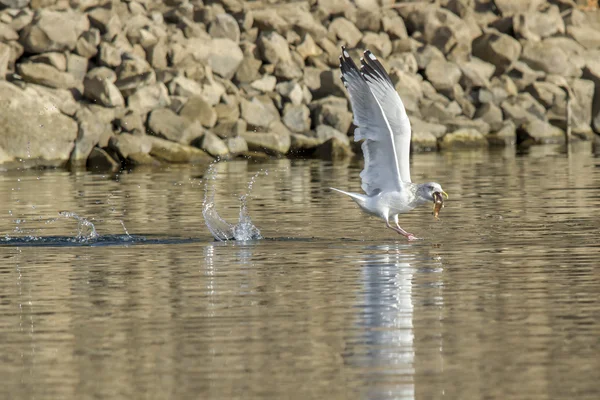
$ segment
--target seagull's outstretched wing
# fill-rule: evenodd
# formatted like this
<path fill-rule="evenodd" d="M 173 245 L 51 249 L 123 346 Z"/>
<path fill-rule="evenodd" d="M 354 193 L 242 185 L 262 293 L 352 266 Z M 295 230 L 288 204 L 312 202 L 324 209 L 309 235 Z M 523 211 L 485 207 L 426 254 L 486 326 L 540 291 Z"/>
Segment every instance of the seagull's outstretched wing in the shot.
<path fill-rule="evenodd" d="M 368 60 L 362 60 L 362 67 L 360 71 L 343 47 L 340 59 L 340 66 L 342 73 L 342 80 L 349 93 L 354 114 L 354 123 L 359 127 L 355 132 L 355 141 L 364 140 L 362 145 L 365 161 L 365 167 L 361 174 L 363 190 L 369 195 L 375 194 L 379 191 L 402 190 L 403 182 L 410 182 L 409 158 L 411 129 L 410 124 L 403 105 L 386 71 L 376 58 L 368 51 L 364 53 Z"/>

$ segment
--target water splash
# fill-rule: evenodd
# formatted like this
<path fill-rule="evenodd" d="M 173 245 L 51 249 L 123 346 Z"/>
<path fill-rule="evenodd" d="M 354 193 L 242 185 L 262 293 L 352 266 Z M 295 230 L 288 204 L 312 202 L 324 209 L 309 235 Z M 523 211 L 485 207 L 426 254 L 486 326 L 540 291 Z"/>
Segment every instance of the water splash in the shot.
<path fill-rule="evenodd" d="M 216 182 L 217 172 L 215 168 L 215 164 L 211 164 L 208 169 L 205 175 L 205 193 L 203 205 L 203 215 L 207 227 L 215 239 L 219 241 L 237 240 L 240 241 L 257 240 L 262 238 L 260 231 L 252 222 L 247 210 L 247 201 L 253 186 L 258 176 L 262 173 L 266 174 L 266 172 L 260 171 L 253 176 L 248 184 L 248 192 L 240 197 L 240 206 L 239 219 L 238 223 L 234 225 L 227 222 L 220 216 L 216 210 L 214 201 L 216 189 Z"/>
<path fill-rule="evenodd" d="M 58 214 L 64 217 L 74 219 L 78 222 L 78 232 L 75 238 L 76 241 L 83 241 L 83 242 L 96 239 L 99 236 L 97 232 L 93 223 L 87 219 L 83 217 L 81 217 L 74 213 L 66 211 L 63 211 Z"/>

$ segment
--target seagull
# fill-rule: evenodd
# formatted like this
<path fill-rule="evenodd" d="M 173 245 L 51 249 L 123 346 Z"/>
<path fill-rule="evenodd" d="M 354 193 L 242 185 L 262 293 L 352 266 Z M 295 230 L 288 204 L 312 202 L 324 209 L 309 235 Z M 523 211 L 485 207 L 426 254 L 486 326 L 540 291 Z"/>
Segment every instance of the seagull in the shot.
<path fill-rule="evenodd" d="M 353 122 L 357 127 L 354 132 L 354 141 L 363 141 L 361 146 L 364 157 L 364 168 L 360 174 L 361 186 L 365 194 L 347 192 L 335 188 L 331 189 L 349 196 L 357 203 L 364 212 L 383 219 L 388 227 L 410 240 L 417 240 L 417 237 L 401 228 L 398 221 L 398 215 L 406 213 L 423 204 L 430 202 L 434 202 L 434 215 L 436 219 L 443 202 L 443 195 L 449 198 L 439 183 L 433 182 L 418 184 L 411 182 L 409 160 L 411 136 L 410 122 L 401 99 L 395 89 L 391 79 L 380 62 L 369 50 L 365 51 L 361 60 L 361 69 L 358 68 L 344 47 L 340 59 L 341 79 L 349 94 L 354 117 Z M 396 226 L 390 225 L 391 218 Z"/>

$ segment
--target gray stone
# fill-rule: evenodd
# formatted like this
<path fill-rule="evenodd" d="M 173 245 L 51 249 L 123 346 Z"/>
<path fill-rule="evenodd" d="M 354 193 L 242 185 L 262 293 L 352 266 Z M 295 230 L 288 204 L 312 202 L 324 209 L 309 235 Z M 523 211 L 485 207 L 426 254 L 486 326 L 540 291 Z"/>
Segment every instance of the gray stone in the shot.
<path fill-rule="evenodd" d="M 125 104 L 123 96 L 119 90 L 110 80 L 97 77 L 84 79 L 84 96 L 92 101 L 96 102 L 105 107 L 124 107 Z"/>
<path fill-rule="evenodd" d="M 316 148 L 314 154 L 317 157 L 324 160 L 342 160 L 346 159 L 351 158 L 354 154 L 350 146 L 342 141 L 336 137 L 332 137 L 332 138 L 323 143 Z"/>
<path fill-rule="evenodd" d="M 406 27 L 403 19 L 393 10 L 384 10 L 381 21 L 383 30 L 388 36 L 391 40 L 400 39 L 407 39 L 408 35 Z"/>
<path fill-rule="evenodd" d="M 50 65 L 39 63 L 26 62 L 17 65 L 17 71 L 24 81 L 55 88 L 67 89 L 74 88 L 82 91 L 82 83 L 76 79 L 70 74 L 66 72 L 62 72 Z"/>
<path fill-rule="evenodd" d="M 286 39 L 282 36 L 275 32 L 262 32 L 258 39 L 258 46 L 262 60 L 271 64 L 275 65 L 281 62 L 287 62 L 293 60 Z"/>
<path fill-rule="evenodd" d="M 302 77 L 303 73 L 302 68 L 296 62 L 292 60 L 293 61 L 287 61 L 278 63 L 275 68 L 274 73 L 277 78 L 285 80 L 298 79 Z"/>
<path fill-rule="evenodd" d="M 214 73 L 225 79 L 231 79 L 235 74 L 244 59 L 244 55 L 236 42 L 226 38 L 217 38 L 212 40 L 210 51 L 207 62 Z"/>
<path fill-rule="evenodd" d="M 335 137 L 340 141 L 350 146 L 350 139 L 346 134 L 341 132 L 330 126 L 326 125 L 318 125 L 315 131 L 315 137 L 320 141 L 318 142 L 323 143 L 330 139 Z"/>
<path fill-rule="evenodd" d="M 32 84 L 27 84 L 27 87 L 36 91 L 40 97 L 44 98 L 44 101 L 51 104 L 60 110 L 64 115 L 74 116 L 80 107 L 80 103 L 77 102 L 71 90 L 65 89 L 58 89 L 40 85 Z"/>
<path fill-rule="evenodd" d="M 493 64 L 484 61 L 473 56 L 469 61 L 459 62 L 457 63 L 462 73 L 460 84 L 467 90 L 478 87 L 488 87 L 491 79 L 495 72 L 496 68 Z"/>
<path fill-rule="evenodd" d="M 209 27 L 208 32 L 213 38 L 226 38 L 231 40 L 236 43 L 239 43 L 240 39 L 240 29 L 238 24 L 234 17 L 228 14 L 218 14 L 215 18 L 211 23 Z"/>
<path fill-rule="evenodd" d="M 502 16 L 514 15 L 514 14 L 537 10 L 546 0 L 531 0 L 527 1 L 515 0 L 495 0 L 494 4 Z"/>
<path fill-rule="evenodd" d="M 0 42 L 0 80 L 4 80 L 7 73 L 10 59 L 11 55 L 11 48 L 7 45 L 3 43 Z"/>
<path fill-rule="evenodd" d="M 30 0 L 0 0 L 0 5 L 1 5 L 7 8 L 18 9 L 24 8 L 28 6 L 30 2 Z"/>
<path fill-rule="evenodd" d="M 87 108 L 81 108 L 76 112 L 75 117 L 78 123 L 78 133 L 74 148 L 71 154 L 70 159 L 72 163 L 85 163 L 94 148 L 100 141 L 102 137 L 110 137 L 112 133 L 111 126 L 108 124 L 102 121 L 92 112 Z"/>
<path fill-rule="evenodd" d="M 235 79 L 240 83 L 248 83 L 260 78 L 260 72 L 259 72 L 262 62 L 252 56 L 246 55 L 236 72 Z"/>
<path fill-rule="evenodd" d="M 441 150 L 467 148 L 475 148 L 488 147 L 488 143 L 485 134 L 471 128 L 461 128 L 446 134 L 439 141 L 439 146 Z"/>
<path fill-rule="evenodd" d="M 290 147 L 290 137 L 285 137 L 273 132 L 246 132 L 241 135 L 247 142 L 249 150 L 256 151 L 262 151 L 268 154 L 281 155 L 287 153 Z"/>
<path fill-rule="evenodd" d="M 348 132 L 352 123 L 353 119 L 352 113 L 348 111 L 347 101 L 344 99 L 331 96 L 315 102 L 310 106 L 312 113 L 312 117 L 315 125 L 325 124 L 330 126 L 345 134 Z"/>
<path fill-rule="evenodd" d="M 172 163 L 180 163 L 201 162 L 208 163 L 212 161 L 212 158 L 205 151 L 191 146 L 173 142 L 156 137 L 148 137 L 151 143 L 150 155 L 164 161 Z"/>
<path fill-rule="evenodd" d="M 422 152 L 437 151 L 437 137 L 433 133 L 425 131 L 420 130 L 416 131 L 413 131 L 411 137 L 411 152 Z"/>
<path fill-rule="evenodd" d="M 44 53 L 30 57 L 28 61 L 35 63 L 41 63 L 46 64 L 52 66 L 59 71 L 64 72 L 67 70 L 67 59 L 65 53 L 53 52 Z"/>
<path fill-rule="evenodd" d="M 528 42 L 524 45 L 521 60 L 534 69 L 543 71 L 549 74 L 553 74 L 571 77 L 577 77 L 581 76 L 581 69 L 571 63 L 566 53 L 561 48 L 550 45 L 544 41 L 537 43 Z"/>
<path fill-rule="evenodd" d="M 314 99 L 319 99 L 331 95 L 339 97 L 346 97 L 347 93 L 339 76 L 339 70 L 328 70 L 322 71 L 316 70 L 316 79 L 313 81 L 309 81 L 315 78 L 315 76 L 310 77 L 307 83 L 307 73 L 313 73 L 312 71 L 305 67 L 305 81 Z"/>
<path fill-rule="evenodd" d="M 106 151 L 95 146 L 86 161 L 86 165 L 88 169 L 96 171 L 118 171 L 121 167 L 120 162 L 111 157 Z"/>
<path fill-rule="evenodd" d="M 255 98 L 251 100 L 242 99 L 240 103 L 241 109 L 241 117 L 247 122 L 250 129 L 257 128 L 267 128 L 275 120 L 275 116 L 272 113 L 261 101 Z"/>
<path fill-rule="evenodd" d="M 539 41 L 544 38 L 559 34 L 565 34 L 565 26 L 558 7 L 554 5 L 551 5 L 541 12 L 537 11 L 533 11 L 515 15 L 513 18 L 513 29 L 517 38 L 521 38 L 532 41 Z"/>
<path fill-rule="evenodd" d="M 312 153 L 321 142 L 318 138 L 310 136 L 303 134 L 292 133 L 291 136 L 290 154 L 308 154 Z"/>
<path fill-rule="evenodd" d="M 293 104 L 298 105 L 303 103 L 304 97 L 303 91 L 301 87 L 297 82 L 291 81 L 284 81 L 286 82 L 281 82 L 276 85 L 276 89 L 279 94 L 285 99 L 289 101 Z"/>
<path fill-rule="evenodd" d="M 425 100 L 421 102 L 420 113 L 421 117 L 429 121 L 439 122 L 443 122 L 454 118 L 461 114 L 461 109 L 457 102 L 453 101 L 447 105 L 437 102 Z"/>
<path fill-rule="evenodd" d="M 189 99 L 179 112 L 179 115 L 192 121 L 197 121 L 207 128 L 211 128 L 215 126 L 217 121 L 217 113 L 209 103 L 201 96 L 194 96 Z M 210 154 L 215 155 L 214 153 L 209 152 Z"/>
<path fill-rule="evenodd" d="M 115 121 L 116 126 L 123 132 L 138 133 L 145 133 L 146 130 L 144 121 L 141 115 L 134 111 L 130 110 L 125 114 L 118 117 Z"/>
<path fill-rule="evenodd" d="M 217 114 L 218 121 L 222 122 L 225 121 L 229 121 L 233 122 L 237 120 L 240 116 L 240 111 L 238 103 L 229 104 L 221 103 L 216 105 L 214 109 Z"/>
<path fill-rule="evenodd" d="M 502 110 L 498 106 L 493 103 L 483 103 L 476 111 L 474 117 L 478 119 L 481 119 L 486 122 L 489 126 L 492 132 L 498 131 L 502 127 L 503 123 L 503 115 Z"/>
<path fill-rule="evenodd" d="M 144 114 L 153 110 L 171 106 L 171 99 L 169 96 L 166 86 L 161 82 L 155 84 L 142 87 L 130 96 L 127 99 L 128 108 L 140 114 Z"/>
<path fill-rule="evenodd" d="M 446 121 L 445 124 L 450 132 L 462 129 L 472 129 L 482 133 L 483 134 L 488 134 L 490 131 L 490 125 L 482 119 L 475 119 L 475 120 L 459 116 L 459 117 Z"/>
<path fill-rule="evenodd" d="M 145 135 L 135 135 L 127 133 L 122 133 L 122 134 L 111 137 L 108 145 L 110 149 L 116 151 L 121 159 L 126 159 L 141 154 L 149 154 L 152 148 L 152 139 Z"/>
<path fill-rule="evenodd" d="M 352 48 L 356 47 L 361 40 L 363 35 L 357 27 L 350 21 L 342 17 L 338 17 L 331 22 L 328 27 L 330 37 L 334 39 L 338 39 L 344 42 L 348 47 Z"/>
<path fill-rule="evenodd" d="M 77 137 L 78 127 L 75 121 L 61 113 L 57 107 L 33 89 L 27 88 L 23 90 L 9 82 L 0 81 L 0 102 L 3 106 L 0 115 L 0 125 L 2 129 L 2 135 L 0 135 L 0 147 L 9 158 L 39 160 L 42 164 L 55 165 L 66 162 L 69 158 Z"/>
<path fill-rule="evenodd" d="M 48 9 L 41 9 L 37 11 L 31 24 L 24 28 L 20 36 L 20 40 L 26 51 L 30 53 L 39 53 L 53 51 L 60 51 L 73 50 L 77 43 L 79 36 L 85 31 L 89 30 L 89 22 L 86 16 L 69 10 L 65 12 L 52 11 Z"/>
<path fill-rule="evenodd" d="M 187 119 L 176 114 L 170 109 L 165 108 L 153 110 L 149 115 L 148 120 L 148 132 L 153 135 L 161 137 L 179 143 L 188 144 L 202 136 L 205 132 L 200 123 Z"/>
<path fill-rule="evenodd" d="M 209 154 L 214 157 L 226 157 L 229 153 L 229 149 L 225 142 L 216 135 L 212 133 L 207 131 L 201 138 L 199 141 L 199 147 L 205 151 Z"/>
<path fill-rule="evenodd" d="M 454 63 L 443 60 L 432 60 L 425 70 L 425 74 L 428 80 L 434 87 L 438 91 L 447 91 L 451 90 L 453 86 L 459 82 L 462 75 L 461 69 Z"/>
<path fill-rule="evenodd" d="M 146 56 L 147 60 L 154 69 L 163 69 L 168 67 L 168 60 L 169 48 L 164 40 L 158 40 L 156 43 L 148 47 L 146 52 Z"/>
<path fill-rule="evenodd" d="M 462 58 L 466 58 L 471 52 L 471 42 L 473 37 L 468 25 L 459 17 L 450 11 L 442 8 L 428 7 L 423 20 L 423 37 L 425 42 L 435 46 L 447 55 L 453 52 L 455 57 Z M 475 36 L 481 33 L 477 26 Z"/>
<path fill-rule="evenodd" d="M 545 121 L 534 119 L 522 125 L 517 129 L 517 140 L 519 145 L 544 144 L 559 144 L 565 142 L 565 133 L 561 129 L 556 127 Z"/>
<path fill-rule="evenodd" d="M 277 13 L 277 11 L 271 8 L 252 10 L 252 16 L 254 21 L 254 25 L 261 31 L 274 31 L 280 34 L 285 33 L 290 28 L 290 24 Z"/>
<path fill-rule="evenodd" d="M 555 106 L 560 109 L 559 114 L 566 114 L 566 95 L 565 91 L 555 84 L 548 82 L 533 82 L 526 90 L 541 104 L 547 109 L 553 108 Z"/>
<path fill-rule="evenodd" d="M 78 38 L 75 49 L 76 53 L 83 57 L 89 59 L 95 56 L 98 52 L 98 47 L 101 40 L 100 33 L 98 29 L 93 28 L 88 31 L 82 33 L 80 37 Z"/>
<path fill-rule="evenodd" d="M 0 23 L 0 40 L 4 42 L 19 40 L 19 36 L 17 32 L 12 28 L 8 25 L 1 22 Z"/>
<path fill-rule="evenodd" d="M 248 145 L 245 139 L 239 135 L 235 137 L 230 137 L 225 139 L 224 141 L 227 146 L 229 153 L 234 154 L 239 154 L 247 152 L 249 150 Z"/>
<path fill-rule="evenodd" d="M 88 59 L 73 53 L 68 53 L 67 58 L 67 67 L 66 71 L 74 77 L 77 81 L 82 82 L 87 73 L 88 67 Z"/>
<path fill-rule="evenodd" d="M 264 75 L 263 77 L 251 83 L 251 87 L 261 92 L 266 93 L 271 92 L 274 90 L 277 83 L 277 79 L 273 76 L 269 75 Z"/>
<path fill-rule="evenodd" d="M 572 25 L 567 27 L 567 34 L 587 49 L 596 49 L 600 48 L 600 30 L 596 27 L 588 25 L 578 26 Z"/>
<path fill-rule="evenodd" d="M 434 123 L 427 122 L 415 117 L 410 118 L 412 131 L 413 136 L 418 134 L 417 138 L 428 138 L 423 134 L 429 133 L 433 135 L 437 138 L 441 138 L 446 133 L 448 129 L 445 125 Z"/>
<path fill-rule="evenodd" d="M 414 55 L 411 53 L 404 53 L 394 54 L 388 59 L 389 71 L 400 71 L 405 72 L 409 74 L 416 74 L 419 69 L 418 63 Z"/>
<path fill-rule="evenodd" d="M 492 146 L 500 147 L 503 146 L 511 146 L 515 145 L 517 141 L 516 132 L 516 127 L 512 121 L 505 121 L 502 125 L 498 130 L 487 135 L 488 143 Z"/>
<path fill-rule="evenodd" d="M 392 44 L 389 38 L 386 33 L 382 32 L 377 34 L 373 32 L 366 32 L 363 36 L 361 40 L 361 44 L 363 48 L 371 50 L 373 54 L 379 57 L 386 58 L 391 54 L 392 50 Z"/>
<path fill-rule="evenodd" d="M 507 72 L 506 76 L 510 77 L 516 85 L 518 90 L 522 91 L 530 85 L 537 80 L 544 78 L 546 74 L 544 72 L 531 69 L 526 63 L 519 61 L 515 61 Z"/>
<path fill-rule="evenodd" d="M 509 68 L 511 64 L 519 58 L 522 48 L 521 44 L 516 40 L 509 36 L 498 32 L 488 31 L 473 41 L 472 48 L 473 55 L 496 66 L 496 74 L 499 75 Z"/>
<path fill-rule="evenodd" d="M 513 121 L 518 126 L 534 120 L 546 120 L 545 112 L 545 108 L 528 93 L 520 93 L 519 95 L 505 100 L 501 105 L 505 118 Z"/>
<path fill-rule="evenodd" d="M 187 97 L 197 96 L 201 96 L 203 93 L 203 87 L 197 82 L 182 76 L 177 76 L 168 84 L 169 92 L 171 95 Z"/>
<path fill-rule="evenodd" d="M 317 57 L 323 54 L 323 50 L 316 44 L 313 38 L 310 34 L 306 34 L 303 40 L 300 44 L 296 46 L 296 50 L 299 55 L 304 59 L 311 57 Z"/>
<path fill-rule="evenodd" d="M 307 106 L 303 105 L 296 105 L 289 103 L 285 107 L 283 113 L 283 117 L 282 121 L 291 131 L 299 133 L 307 132 L 310 128 L 311 124 L 310 111 Z"/>
<path fill-rule="evenodd" d="M 105 66 L 111 68 L 116 68 L 121 64 L 122 60 L 121 55 L 121 51 L 116 47 L 109 43 L 103 42 L 99 46 L 99 55 L 98 60 L 101 66 Z"/>
<path fill-rule="evenodd" d="M 247 131 L 247 125 L 246 121 L 242 119 L 240 119 L 233 121 L 225 121 L 221 122 L 213 128 L 213 132 L 222 138 L 234 137 L 242 134 Z"/>
<path fill-rule="evenodd" d="M 122 29 L 122 25 L 119 16 L 110 9 L 101 7 L 97 7 L 87 13 L 91 25 L 98 29 L 108 40 L 112 40 Z"/>

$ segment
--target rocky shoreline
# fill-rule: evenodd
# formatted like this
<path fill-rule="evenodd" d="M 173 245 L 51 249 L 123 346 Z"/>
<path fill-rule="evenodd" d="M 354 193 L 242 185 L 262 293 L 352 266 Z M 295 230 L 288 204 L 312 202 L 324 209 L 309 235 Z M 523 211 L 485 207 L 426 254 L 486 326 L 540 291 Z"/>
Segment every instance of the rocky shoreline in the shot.
<path fill-rule="evenodd" d="M 575 140 L 595 140 L 600 132 L 600 14 L 595 1 L 551 0 L 450 0 L 397 2 L 384 0 L 312 0 L 308 1 L 176 0 L 0 0 L 0 163 L 4 169 L 12 165 L 39 166 L 84 165 L 114 169 L 127 165 L 195 162 L 246 156 L 297 156 L 330 159 L 349 157 L 360 151 L 352 141 L 352 116 L 338 70 L 340 46 L 345 44 L 356 59 L 366 47 L 382 60 L 402 97 L 413 125 L 413 152 L 497 146 L 565 143 L 569 108 L 571 137 Z"/>

